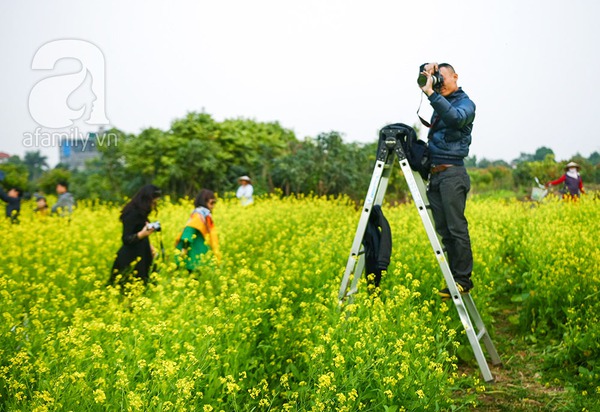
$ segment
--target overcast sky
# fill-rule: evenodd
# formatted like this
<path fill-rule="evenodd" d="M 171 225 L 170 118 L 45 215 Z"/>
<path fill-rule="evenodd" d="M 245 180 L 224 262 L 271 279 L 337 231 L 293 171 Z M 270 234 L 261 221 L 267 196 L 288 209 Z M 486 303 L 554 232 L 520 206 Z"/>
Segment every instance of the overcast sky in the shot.
<path fill-rule="evenodd" d="M 452 63 L 459 75 L 459 83 L 478 106 L 470 155 L 493 160 L 510 160 L 543 146 L 551 148 L 559 160 L 567 160 L 576 153 L 587 156 L 600 149 L 597 122 L 600 62 L 600 2 L 593 0 L 541 0 L 443 1 L 401 0 L 337 1 L 318 0 L 124 1 L 20 1 L 0 2 L 0 93 L 0 151 L 22 156 L 28 150 L 42 150 L 53 166 L 58 160 L 58 149 L 42 141 L 26 140 L 36 131 L 57 132 L 48 128 L 51 116 L 61 117 L 60 106 L 83 110 L 71 127 L 58 130 L 89 131 L 98 127 L 84 122 L 91 117 L 90 89 L 95 97 L 95 116 L 124 131 L 137 134 L 148 126 L 167 130 L 174 119 L 183 117 L 189 111 L 205 111 L 219 121 L 229 118 L 249 118 L 259 121 L 278 121 L 283 127 L 294 130 L 298 139 L 334 130 L 342 133 L 347 143 L 376 141 L 378 129 L 390 123 L 415 124 L 421 94 L 416 84 L 419 64 L 431 61 Z M 34 56 L 41 50 L 48 52 L 48 42 L 72 39 L 100 51 L 103 67 L 87 58 L 68 59 L 74 48 L 64 49 L 65 58 L 43 71 L 34 65 Z M 431 111 L 425 98 L 422 111 L 428 117 Z M 104 71 L 80 71 L 84 65 Z M 72 94 L 55 93 L 61 87 Z M 79 71 L 84 77 L 68 76 Z M 78 83 L 68 89 L 68 81 Z"/>

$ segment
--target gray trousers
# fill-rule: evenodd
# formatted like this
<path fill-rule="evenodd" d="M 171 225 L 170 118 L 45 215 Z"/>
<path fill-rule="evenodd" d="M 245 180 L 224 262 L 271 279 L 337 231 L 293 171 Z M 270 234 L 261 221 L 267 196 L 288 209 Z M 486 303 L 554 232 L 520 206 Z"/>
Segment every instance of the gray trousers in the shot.
<path fill-rule="evenodd" d="M 449 266 L 455 280 L 460 284 L 468 288 L 473 286 L 470 278 L 473 267 L 473 259 L 467 219 L 464 214 L 467 195 L 470 189 L 470 179 L 464 166 L 453 166 L 439 173 L 430 175 L 427 193 L 435 224 L 436 230 L 440 236 L 447 253 Z"/>

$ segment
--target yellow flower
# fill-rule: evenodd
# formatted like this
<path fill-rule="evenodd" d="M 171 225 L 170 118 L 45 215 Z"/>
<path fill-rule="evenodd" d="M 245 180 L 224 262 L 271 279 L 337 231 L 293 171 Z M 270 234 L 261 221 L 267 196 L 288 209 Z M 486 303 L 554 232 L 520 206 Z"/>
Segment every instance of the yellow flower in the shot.
<path fill-rule="evenodd" d="M 103 404 L 106 400 L 106 396 L 104 391 L 101 389 L 97 389 L 93 391 L 94 401 L 99 404 Z"/>

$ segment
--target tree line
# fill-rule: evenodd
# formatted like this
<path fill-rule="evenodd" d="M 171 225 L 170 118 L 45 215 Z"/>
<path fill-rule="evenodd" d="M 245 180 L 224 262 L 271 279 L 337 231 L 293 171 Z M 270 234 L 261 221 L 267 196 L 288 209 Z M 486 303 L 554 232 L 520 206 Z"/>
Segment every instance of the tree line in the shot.
<path fill-rule="evenodd" d="M 190 112 L 183 118 L 174 120 L 168 130 L 149 128 L 136 135 L 113 128 L 102 133 L 110 134 L 111 139 L 97 139 L 95 143 L 99 153 L 97 157 L 88 161 L 84 170 L 72 170 L 60 164 L 50 170 L 47 160 L 39 151 L 26 152 L 23 159 L 13 156 L 0 166 L 7 176 L 5 185 L 17 185 L 31 192 L 53 193 L 57 182 L 64 179 L 70 182 L 70 190 L 79 198 L 119 201 L 131 195 L 144 184 L 154 183 L 173 198 L 192 197 L 202 188 L 210 188 L 224 197 L 237 189 L 237 178 L 242 175 L 251 176 L 256 194 L 278 192 L 283 195 L 310 194 L 338 196 L 344 194 L 358 201 L 364 199 L 371 177 L 376 159 L 377 137 L 371 143 L 346 143 L 339 132 L 332 131 L 299 140 L 292 131 L 283 127 L 277 122 L 260 122 L 248 119 L 229 119 L 219 122 L 206 113 Z M 530 189 L 536 176 L 543 182 L 560 177 L 565 161 L 557 162 L 551 149 L 542 146 L 533 154 L 523 154 L 510 163 L 469 157 L 465 160 L 471 176 L 474 194 L 505 190 L 519 193 Z M 580 164 L 585 184 L 600 184 L 600 153 L 594 152 L 590 157 L 576 156 L 571 159 Z M 386 194 L 386 200 L 404 201 L 409 193 L 399 167 L 395 167 Z"/>

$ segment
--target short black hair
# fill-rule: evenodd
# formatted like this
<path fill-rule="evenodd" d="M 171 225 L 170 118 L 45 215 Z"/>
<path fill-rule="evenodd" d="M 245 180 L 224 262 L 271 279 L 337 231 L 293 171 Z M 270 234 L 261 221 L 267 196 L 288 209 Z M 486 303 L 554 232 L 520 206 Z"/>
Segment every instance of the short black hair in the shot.
<path fill-rule="evenodd" d="M 452 73 L 456 73 L 456 72 L 452 65 L 448 63 L 440 63 L 442 64 L 438 64 L 438 69 L 444 67 L 445 67 L 451 70 Z"/>
<path fill-rule="evenodd" d="M 57 185 L 60 185 L 68 189 L 68 182 L 64 180 L 61 180 L 57 182 Z"/>

